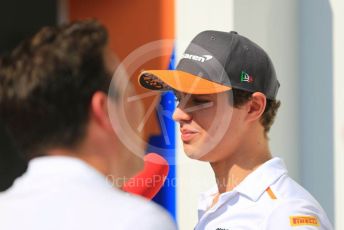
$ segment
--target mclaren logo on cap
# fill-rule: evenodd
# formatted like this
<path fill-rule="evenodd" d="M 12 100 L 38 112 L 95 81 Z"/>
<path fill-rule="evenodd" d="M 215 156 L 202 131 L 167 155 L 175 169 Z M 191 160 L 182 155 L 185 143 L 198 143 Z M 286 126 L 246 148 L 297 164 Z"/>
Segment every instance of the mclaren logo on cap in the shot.
<path fill-rule="evenodd" d="M 184 58 L 197 61 L 202 62 L 208 61 L 209 60 L 213 58 L 213 56 L 209 55 L 205 55 L 199 56 L 190 54 L 184 53 L 182 57 L 183 58 Z"/>

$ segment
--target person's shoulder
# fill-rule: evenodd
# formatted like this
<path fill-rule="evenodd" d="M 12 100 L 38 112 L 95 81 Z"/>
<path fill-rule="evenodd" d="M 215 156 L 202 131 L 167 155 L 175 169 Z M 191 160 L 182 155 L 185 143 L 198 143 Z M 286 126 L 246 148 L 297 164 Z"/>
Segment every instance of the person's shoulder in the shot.
<path fill-rule="evenodd" d="M 314 203 L 308 200 L 295 198 L 290 198 L 278 200 L 274 208 L 267 217 L 262 225 L 262 229 L 270 230 L 271 229 L 279 229 L 283 230 L 288 229 L 295 229 L 292 227 L 298 227 L 298 229 L 312 229 L 331 230 L 332 228 L 331 224 L 328 219 L 326 214 L 321 207 Z"/>
<path fill-rule="evenodd" d="M 132 215 L 129 221 L 129 223 L 137 223 L 141 230 L 142 229 L 157 229 L 172 230 L 176 230 L 177 228 L 175 223 L 172 219 L 168 212 L 167 212 L 160 206 L 152 202 L 144 200 L 146 204 L 144 204 L 140 210 L 135 213 L 135 215 Z"/>
<path fill-rule="evenodd" d="M 125 229 L 129 229 L 130 226 L 139 226 L 139 228 L 145 230 L 156 229 L 160 229 L 173 230 L 177 229 L 175 224 L 170 215 L 161 207 L 155 203 L 151 201 L 136 195 L 129 194 L 121 191 L 114 191 L 112 195 L 112 197 L 108 197 L 108 199 L 104 200 L 104 205 L 107 212 L 105 213 L 112 213 L 115 224 L 118 224 L 117 220 L 121 220 L 121 224 Z M 104 206 L 100 209 L 104 210 Z"/>
<path fill-rule="evenodd" d="M 325 212 L 317 201 L 308 191 L 287 175 L 283 175 L 279 180 L 274 183 L 271 187 L 276 196 L 275 204 L 264 222 L 262 229 L 295 229 L 292 227 L 298 227 L 298 229 L 332 229 L 331 224 Z"/>
<path fill-rule="evenodd" d="M 303 187 L 290 177 L 286 174 L 287 175 L 284 175 L 272 185 L 270 186 L 272 190 L 276 193 L 277 198 L 281 201 L 286 200 L 302 200 L 306 201 L 314 206 L 319 207 L 317 208 L 322 209 L 320 205 L 314 197 Z"/>

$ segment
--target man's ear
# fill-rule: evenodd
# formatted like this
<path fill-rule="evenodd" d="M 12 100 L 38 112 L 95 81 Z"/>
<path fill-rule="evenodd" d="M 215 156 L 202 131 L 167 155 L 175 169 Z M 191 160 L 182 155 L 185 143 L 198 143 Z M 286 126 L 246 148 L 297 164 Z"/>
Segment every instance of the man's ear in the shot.
<path fill-rule="evenodd" d="M 93 119 L 96 124 L 105 129 L 111 131 L 113 130 L 111 122 L 109 118 L 108 109 L 108 96 L 104 92 L 98 91 L 93 94 L 90 105 L 90 113 L 91 119 Z"/>
<path fill-rule="evenodd" d="M 247 117 L 248 121 L 252 121 L 259 120 L 264 112 L 265 111 L 266 103 L 266 97 L 263 93 L 257 92 L 256 92 L 252 94 L 251 98 L 245 106 L 246 108 L 247 106 Z"/>

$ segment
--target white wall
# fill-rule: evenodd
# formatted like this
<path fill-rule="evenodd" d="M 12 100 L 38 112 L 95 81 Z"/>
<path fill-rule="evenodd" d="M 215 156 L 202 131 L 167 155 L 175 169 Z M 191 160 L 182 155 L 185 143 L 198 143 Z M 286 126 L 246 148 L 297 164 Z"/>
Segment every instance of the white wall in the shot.
<path fill-rule="evenodd" d="M 344 29 L 343 25 L 344 17 L 344 2 L 341 0 L 332 0 L 330 1 L 333 17 L 333 90 L 334 88 L 333 94 L 334 102 L 333 100 L 334 110 L 333 118 L 334 120 L 334 154 L 335 194 L 334 198 L 335 202 L 335 229 L 344 229 L 344 220 L 342 216 L 344 212 L 344 141 L 344 92 L 343 88 L 344 84 L 344 70 L 343 66 L 344 62 Z"/>
<path fill-rule="evenodd" d="M 300 45 L 299 54 L 300 58 L 299 81 L 301 87 L 300 94 L 300 107 L 299 109 L 300 133 L 301 146 L 300 144 L 301 181 L 302 185 L 311 192 L 314 197 L 318 200 L 327 213 L 333 223 L 334 217 L 334 172 L 333 168 L 334 150 L 334 127 L 333 114 L 334 110 L 333 97 L 333 18 L 332 8 L 328 0 L 302 0 L 299 5 L 300 18 L 299 19 L 299 39 Z"/>

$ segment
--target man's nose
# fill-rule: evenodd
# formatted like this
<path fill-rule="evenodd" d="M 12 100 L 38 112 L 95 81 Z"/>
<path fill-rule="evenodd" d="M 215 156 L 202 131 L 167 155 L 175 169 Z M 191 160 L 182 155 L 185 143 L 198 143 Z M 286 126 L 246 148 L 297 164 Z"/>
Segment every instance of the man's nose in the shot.
<path fill-rule="evenodd" d="M 191 120 L 192 119 L 192 115 L 189 113 L 185 112 L 185 109 L 180 107 L 179 105 L 175 110 L 172 117 L 176 122 L 187 121 Z"/>

